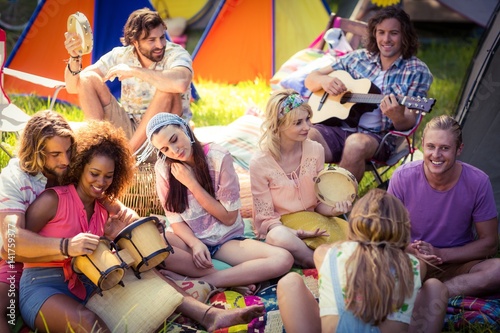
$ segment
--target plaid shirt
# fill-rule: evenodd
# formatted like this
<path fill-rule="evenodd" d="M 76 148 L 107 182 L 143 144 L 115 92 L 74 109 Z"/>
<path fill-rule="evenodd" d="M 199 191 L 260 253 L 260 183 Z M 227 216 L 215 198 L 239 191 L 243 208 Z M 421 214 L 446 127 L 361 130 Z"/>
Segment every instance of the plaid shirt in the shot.
<path fill-rule="evenodd" d="M 382 86 L 379 87 L 383 95 L 390 94 L 415 97 L 426 97 L 428 91 L 433 80 L 433 76 L 426 64 L 414 56 L 408 59 L 403 59 L 401 55 L 385 73 Z M 332 66 L 333 70 L 345 70 L 355 79 L 367 78 L 373 83 L 382 70 L 379 54 L 370 54 L 366 49 L 361 49 L 352 52 L 342 57 L 336 59 Z M 373 130 L 380 131 L 386 131 L 390 129 L 392 122 L 388 117 L 382 115 L 382 128 Z"/>

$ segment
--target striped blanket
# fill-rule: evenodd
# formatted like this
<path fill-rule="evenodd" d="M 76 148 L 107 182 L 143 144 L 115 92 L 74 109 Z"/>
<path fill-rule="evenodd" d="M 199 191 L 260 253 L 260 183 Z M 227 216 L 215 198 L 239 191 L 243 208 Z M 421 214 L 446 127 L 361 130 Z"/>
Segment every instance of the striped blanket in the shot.
<path fill-rule="evenodd" d="M 457 296 L 449 300 L 446 317 L 446 322 L 448 327 L 453 327 L 456 329 L 460 329 L 466 327 L 470 324 L 484 324 L 497 332 L 500 331 L 500 299 L 484 299 L 472 297 L 467 297 Z"/>

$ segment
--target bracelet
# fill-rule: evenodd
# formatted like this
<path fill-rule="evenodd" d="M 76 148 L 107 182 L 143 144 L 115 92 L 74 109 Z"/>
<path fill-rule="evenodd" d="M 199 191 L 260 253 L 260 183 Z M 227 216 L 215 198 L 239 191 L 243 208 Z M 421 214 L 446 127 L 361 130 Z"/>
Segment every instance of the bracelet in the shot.
<path fill-rule="evenodd" d="M 65 238 L 61 238 L 59 246 L 60 252 L 64 257 L 64 251 L 63 244 L 65 240 Z"/>
<path fill-rule="evenodd" d="M 72 71 L 70 65 L 70 64 L 68 61 L 67 67 L 70 73 L 74 76 L 79 74 L 82 70 L 82 65 L 80 62 L 80 65 L 79 70 L 75 71 Z"/>
<path fill-rule="evenodd" d="M 70 55 L 71 59 L 77 59 L 79 60 L 83 57 L 81 55 L 73 56 Z"/>
<path fill-rule="evenodd" d="M 69 239 L 67 238 L 65 238 L 64 247 L 64 252 L 63 254 L 67 259 L 69 256 L 68 248 L 69 244 Z"/>

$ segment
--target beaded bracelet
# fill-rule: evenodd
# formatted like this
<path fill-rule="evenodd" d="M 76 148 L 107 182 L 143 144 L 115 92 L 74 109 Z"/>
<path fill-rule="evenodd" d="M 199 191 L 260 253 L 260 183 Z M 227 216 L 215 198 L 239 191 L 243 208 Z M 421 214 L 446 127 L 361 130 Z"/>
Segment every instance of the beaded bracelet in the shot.
<path fill-rule="evenodd" d="M 65 238 L 61 238 L 59 246 L 60 252 L 64 257 L 64 253 L 63 244 L 65 240 Z"/>
<path fill-rule="evenodd" d="M 79 62 L 80 66 L 79 70 L 75 71 L 72 71 L 70 65 L 70 64 L 68 61 L 67 67 L 70 73 L 74 76 L 78 75 L 82 70 L 82 64 L 80 63 Z"/>
<path fill-rule="evenodd" d="M 65 238 L 64 247 L 64 254 L 63 254 L 67 259 L 69 256 L 68 248 L 69 246 L 69 239 L 67 238 Z"/>

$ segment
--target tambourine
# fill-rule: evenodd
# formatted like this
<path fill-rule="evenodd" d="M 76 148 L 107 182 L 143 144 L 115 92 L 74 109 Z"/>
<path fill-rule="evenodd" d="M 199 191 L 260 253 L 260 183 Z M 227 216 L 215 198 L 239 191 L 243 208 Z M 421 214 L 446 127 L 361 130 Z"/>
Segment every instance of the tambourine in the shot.
<path fill-rule="evenodd" d="M 315 191 L 318 199 L 322 202 L 328 205 L 333 206 L 335 203 L 343 201 L 349 201 L 353 202 L 356 198 L 358 189 L 358 182 L 352 173 L 345 169 L 340 167 L 330 165 L 320 172 L 316 178 L 315 183 Z"/>
<path fill-rule="evenodd" d="M 83 13 L 77 12 L 75 14 L 71 14 L 68 18 L 67 25 L 67 31 L 71 33 L 77 33 L 81 37 L 82 41 L 81 47 L 75 51 L 80 55 L 91 53 L 93 46 L 93 35 L 91 27 L 89 22 L 86 16 Z"/>

